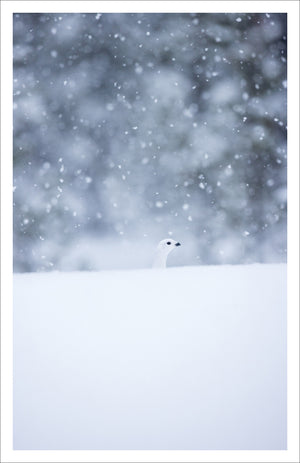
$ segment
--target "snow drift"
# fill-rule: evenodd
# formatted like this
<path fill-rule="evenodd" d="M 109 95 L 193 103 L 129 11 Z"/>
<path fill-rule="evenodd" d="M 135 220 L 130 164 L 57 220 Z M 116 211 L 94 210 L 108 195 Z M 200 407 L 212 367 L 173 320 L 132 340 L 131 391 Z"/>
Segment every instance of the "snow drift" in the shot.
<path fill-rule="evenodd" d="M 261 265 L 256 264 L 247 266 L 187 267 L 152 270 L 27 274 L 16 274 L 14 278 L 14 449 L 262 449 L 286 449 L 286 264 Z"/>

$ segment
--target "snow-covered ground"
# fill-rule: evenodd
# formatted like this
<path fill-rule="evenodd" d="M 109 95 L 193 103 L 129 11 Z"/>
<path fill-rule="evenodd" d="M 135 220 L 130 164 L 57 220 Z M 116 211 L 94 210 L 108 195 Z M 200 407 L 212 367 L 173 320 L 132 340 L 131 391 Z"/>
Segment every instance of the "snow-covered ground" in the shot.
<path fill-rule="evenodd" d="M 16 274 L 14 278 L 14 449 L 286 449 L 286 266 L 282 264 L 256 264 L 247 266 L 216 266 L 169 268 L 165 270 L 142 270 L 62 273 Z"/>

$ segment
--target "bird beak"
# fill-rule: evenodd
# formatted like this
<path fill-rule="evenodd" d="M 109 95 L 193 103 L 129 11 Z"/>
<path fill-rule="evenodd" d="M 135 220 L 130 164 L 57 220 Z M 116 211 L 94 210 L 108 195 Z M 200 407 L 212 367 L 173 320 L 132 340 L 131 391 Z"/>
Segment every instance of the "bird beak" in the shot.
<path fill-rule="evenodd" d="M 174 245 L 177 246 L 181 246 L 181 243 L 178 242 Z"/>

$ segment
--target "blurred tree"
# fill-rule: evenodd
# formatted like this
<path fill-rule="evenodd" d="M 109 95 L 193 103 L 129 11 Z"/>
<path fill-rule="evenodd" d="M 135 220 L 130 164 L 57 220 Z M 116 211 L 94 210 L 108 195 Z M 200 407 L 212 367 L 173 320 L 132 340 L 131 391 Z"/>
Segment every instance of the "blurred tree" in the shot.
<path fill-rule="evenodd" d="M 63 268 L 62 255 L 81 238 L 110 236 L 125 240 L 140 240 L 146 235 L 158 240 L 171 231 L 195 243 L 187 263 L 230 263 L 284 261 L 286 256 L 286 14 L 105 14 L 14 14 L 14 262 L 16 271 L 30 271 Z M 87 258 L 80 265 L 74 260 L 73 268 L 92 268 Z"/>

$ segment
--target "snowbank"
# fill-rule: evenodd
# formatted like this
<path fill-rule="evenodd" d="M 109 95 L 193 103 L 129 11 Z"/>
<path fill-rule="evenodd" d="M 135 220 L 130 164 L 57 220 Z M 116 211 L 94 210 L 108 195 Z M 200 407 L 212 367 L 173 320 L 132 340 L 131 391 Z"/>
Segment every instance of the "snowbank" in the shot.
<path fill-rule="evenodd" d="M 263 265 L 256 264 L 248 266 L 187 267 L 152 270 L 27 274 L 16 274 L 14 278 L 14 449 L 286 449 L 286 268 L 285 264 Z"/>

